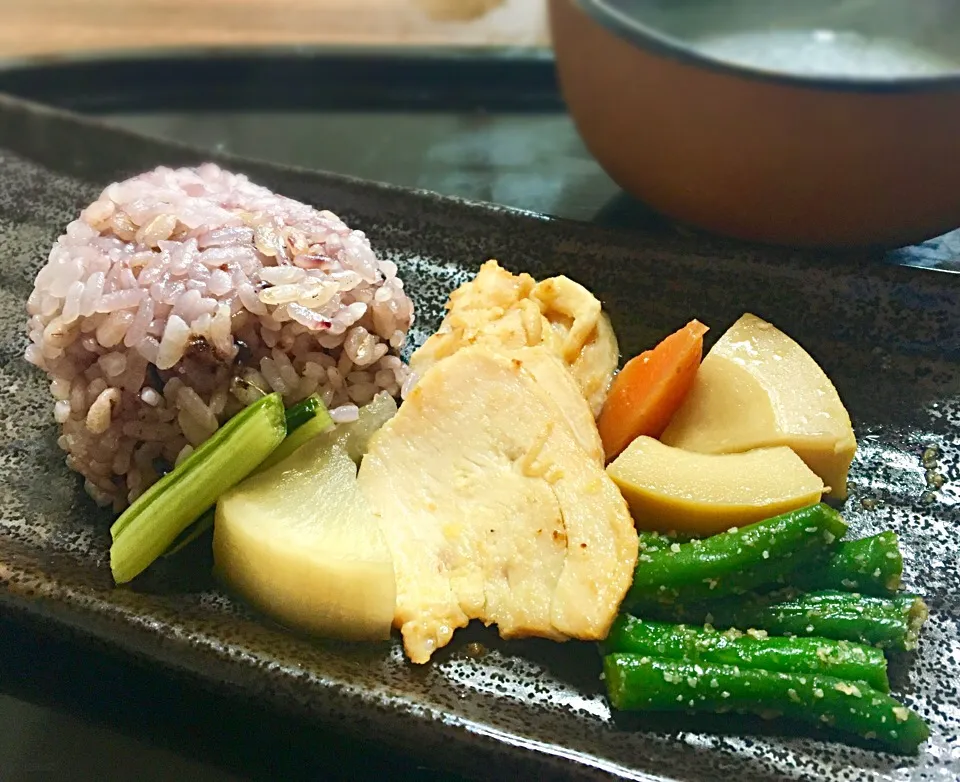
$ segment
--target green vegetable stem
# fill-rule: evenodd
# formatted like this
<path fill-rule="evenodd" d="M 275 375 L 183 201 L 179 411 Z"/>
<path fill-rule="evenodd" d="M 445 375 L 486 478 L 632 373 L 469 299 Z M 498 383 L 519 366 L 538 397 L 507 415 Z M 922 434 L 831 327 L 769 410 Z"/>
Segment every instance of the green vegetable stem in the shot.
<path fill-rule="evenodd" d="M 218 497 L 253 471 L 280 443 L 286 435 L 285 413 L 281 397 L 277 394 L 270 394 L 255 402 L 234 416 L 178 466 L 158 481 L 130 505 L 111 527 L 112 544 L 110 550 L 111 568 L 116 583 L 121 584 L 132 580 L 167 550 L 179 535 L 215 503 Z"/>
<path fill-rule="evenodd" d="M 289 433 L 283 441 L 259 466 L 255 472 L 259 473 L 269 469 L 287 458 L 297 450 L 318 435 L 330 429 L 334 423 L 327 409 L 318 396 L 314 395 L 287 410 L 286 416 Z M 291 422 L 296 425 L 291 428 Z"/>

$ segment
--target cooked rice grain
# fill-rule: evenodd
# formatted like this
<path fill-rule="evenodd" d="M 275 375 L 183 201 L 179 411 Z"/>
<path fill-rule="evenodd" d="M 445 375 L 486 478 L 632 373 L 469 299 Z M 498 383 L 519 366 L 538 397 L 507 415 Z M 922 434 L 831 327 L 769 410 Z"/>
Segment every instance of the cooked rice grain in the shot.
<path fill-rule="evenodd" d="M 343 421 L 383 389 L 397 397 L 410 372 L 396 355 L 413 321 L 413 309 L 393 262 L 377 260 L 364 233 L 350 229 L 336 215 L 275 194 L 209 163 L 194 169 L 159 169 L 110 186 L 67 227 L 38 275 L 28 303 L 30 341 L 25 358 L 48 373 L 67 463 L 86 478 L 86 489 L 97 501 L 121 509 L 238 410 L 268 391 L 280 391 L 288 404 L 317 392 Z"/>

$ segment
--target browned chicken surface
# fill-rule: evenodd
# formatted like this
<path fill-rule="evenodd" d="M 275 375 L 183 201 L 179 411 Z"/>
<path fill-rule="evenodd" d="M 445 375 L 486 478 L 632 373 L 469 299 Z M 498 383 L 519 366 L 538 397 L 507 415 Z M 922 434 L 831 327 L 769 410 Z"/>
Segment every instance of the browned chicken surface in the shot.
<path fill-rule="evenodd" d="M 482 344 L 494 349 L 508 350 L 541 345 L 562 360 L 574 377 L 594 416 L 602 409 L 619 357 L 617 339 L 599 300 L 583 286 L 564 276 L 554 277 L 538 282 L 528 274 L 513 275 L 492 260 L 483 265 L 475 278 L 452 292 L 447 307 L 447 313 L 439 329 L 413 355 L 410 363 L 413 370 L 421 375 L 431 366 L 466 346 Z"/>

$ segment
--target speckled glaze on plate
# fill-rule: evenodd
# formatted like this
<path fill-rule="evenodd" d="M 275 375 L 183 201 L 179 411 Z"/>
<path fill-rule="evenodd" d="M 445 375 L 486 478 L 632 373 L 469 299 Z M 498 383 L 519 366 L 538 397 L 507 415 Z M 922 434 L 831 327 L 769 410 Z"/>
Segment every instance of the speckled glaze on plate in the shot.
<path fill-rule="evenodd" d="M 406 664 L 397 642 L 380 646 L 337 645 L 298 638 L 252 614 L 215 587 L 203 550 L 162 564 L 133 588 L 113 589 L 107 559 L 109 517 L 90 502 L 63 463 L 44 377 L 24 362 L 24 304 L 36 272 L 63 226 L 107 183 L 159 164 L 180 165 L 200 162 L 200 153 L 134 136 L 31 105 L 0 100 L 0 605 L 195 680 L 428 757 L 474 776 L 686 780 L 738 779 L 949 780 L 960 779 L 960 435 L 960 277 L 880 264 L 861 266 L 772 250 L 737 249 L 710 240 L 624 234 L 321 174 L 228 159 L 218 161 L 281 193 L 337 212 L 369 235 L 377 251 L 397 261 L 418 306 L 417 340 L 437 325 L 447 293 L 489 257 L 539 276 L 565 272 L 594 290 L 610 311 L 625 353 L 632 353 L 695 316 L 721 332 L 746 309 L 772 320 L 806 346 L 834 379 L 852 414 L 860 444 L 845 513 L 858 534 L 894 527 L 904 539 L 907 587 L 925 594 L 933 611 L 918 652 L 893 663 L 894 691 L 932 723 L 933 735 L 918 758 L 901 758 L 835 742 L 831 735 L 753 719 L 673 716 L 612 717 L 602 694 L 596 650 L 589 644 L 497 641 L 494 632 L 472 627 L 425 667 Z"/>

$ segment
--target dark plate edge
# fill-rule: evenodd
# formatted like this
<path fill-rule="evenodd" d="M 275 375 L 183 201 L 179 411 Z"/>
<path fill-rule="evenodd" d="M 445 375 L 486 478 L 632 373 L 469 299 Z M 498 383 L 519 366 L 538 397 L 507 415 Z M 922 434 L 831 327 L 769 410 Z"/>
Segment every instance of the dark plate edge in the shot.
<path fill-rule="evenodd" d="M 272 690 L 257 689 L 258 703 L 313 724 L 330 726 L 357 739 L 375 737 L 382 744 L 472 778 L 485 763 L 478 762 L 477 754 L 483 755 L 503 773 L 508 770 L 518 778 L 535 778 L 576 782 L 595 782 L 599 779 L 636 780 L 640 782 L 670 782 L 667 778 L 646 774 L 578 752 L 511 734 L 416 703 L 408 698 L 369 693 L 346 682 L 316 679 L 306 685 L 322 697 L 300 702 L 274 694 Z M 90 608 L 90 604 L 103 602 L 96 588 L 69 586 L 43 573 L 42 564 L 33 557 L 16 552 L 13 557 L 19 564 L 0 563 L 0 614 L 83 644 L 90 649 L 106 648 L 137 665 L 149 666 L 199 689 L 243 700 L 250 697 L 251 668 L 247 662 L 225 653 L 220 640 L 206 631 L 194 630 L 193 638 L 203 640 L 190 644 L 179 643 L 180 630 L 111 604 L 112 614 Z M 18 588 L 24 577 L 47 584 L 42 593 Z M 463 745 L 465 756 L 448 751 L 451 743 Z M 410 743 L 411 732 L 421 738 L 417 746 Z M 404 719 L 404 729 L 397 730 L 397 719 Z M 345 717 L 362 710 L 361 718 Z M 389 699 L 389 710 L 381 701 Z M 283 676 L 293 678 L 286 669 Z"/>
<path fill-rule="evenodd" d="M 401 111 L 466 109 L 526 113 L 563 111 L 550 49 L 534 47 L 322 46 L 206 47 L 157 48 L 140 51 L 117 50 L 0 60 L 0 89 L 30 100 L 71 110 L 87 112 L 123 111 L 268 109 L 373 108 Z"/>
<path fill-rule="evenodd" d="M 502 60 L 553 62 L 553 54 L 550 46 L 474 45 L 456 45 L 450 46 L 430 45 L 298 44 L 277 45 L 179 46 L 126 49 L 121 48 L 32 55 L 0 59 L 0 71 L 69 64 L 106 63 L 120 61 L 130 61 L 224 59 L 257 59 L 268 58 L 297 60 L 331 56 L 361 60 L 373 57 L 438 61 L 457 60 L 475 62 Z"/>

